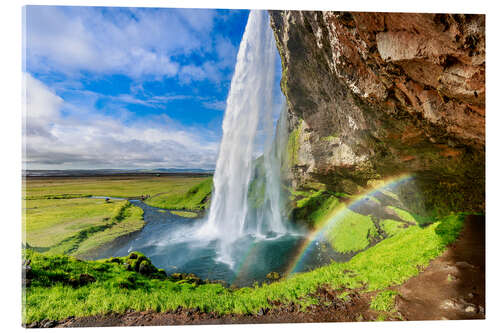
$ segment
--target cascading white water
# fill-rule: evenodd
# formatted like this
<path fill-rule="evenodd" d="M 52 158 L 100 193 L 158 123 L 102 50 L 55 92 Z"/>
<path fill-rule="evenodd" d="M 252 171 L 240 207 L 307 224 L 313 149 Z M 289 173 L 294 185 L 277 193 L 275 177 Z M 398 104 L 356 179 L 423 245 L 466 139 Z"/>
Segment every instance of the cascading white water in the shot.
<path fill-rule="evenodd" d="M 235 263 L 231 254 L 232 244 L 242 237 L 250 235 L 260 238 L 274 237 L 287 231 L 280 212 L 280 150 L 273 147 L 273 95 L 275 68 L 276 48 L 274 37 L 269 24 L 269 18 L 267 12 L 253 9 L 250 14 L 240 46 L 234 75 L 231 82 L 223 124 L 223 136 L 215 171 L 213 195 L 208 219 L 199 232 L 204 237 L 211 239 L 216 238 L 219 242 L 219 259 L 231 266 Z M 264 179 L 255 179 L 254 167 L 255 149 L 255 138 L 260 124 L 266 136 L 263 159 Z M 251 181 L 261 182 L 265 188 L 263 201 L 264 205 L 256 212 L 249 213 L 253 209 L 249 205 L 248 194 Z"/>

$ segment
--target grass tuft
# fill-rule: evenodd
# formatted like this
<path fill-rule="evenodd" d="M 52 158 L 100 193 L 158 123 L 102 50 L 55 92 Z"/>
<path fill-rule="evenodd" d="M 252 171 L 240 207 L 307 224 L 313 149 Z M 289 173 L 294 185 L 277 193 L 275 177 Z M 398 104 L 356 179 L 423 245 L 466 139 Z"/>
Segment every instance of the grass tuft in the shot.
<path fill-rule="evenodd" d="M 391 290 L 387 290 L 379 293 L 372 299 L 370 306 L 371 309 L 378 311 L 391 312 L 395 311 L 395 298 L 397 294 L 398 296 L 398 292 Z"/>

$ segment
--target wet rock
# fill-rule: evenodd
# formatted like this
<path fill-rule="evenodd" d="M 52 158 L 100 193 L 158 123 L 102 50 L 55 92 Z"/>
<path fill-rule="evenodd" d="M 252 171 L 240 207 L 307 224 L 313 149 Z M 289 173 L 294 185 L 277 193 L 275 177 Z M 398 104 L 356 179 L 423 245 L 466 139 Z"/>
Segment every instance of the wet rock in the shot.
<path fill-rule="evenodd" d="M 139 266 L 138 272 L 142 274 L 146 275 L 153 272 L 154 270 L 154 268 L 150 262 L 146 261 L 142 261 Z"/>
<path fill-rule="evenodd" d="M 182 280 L 183 278 L 183 274 L 181 273 L 174 273 L 170 275 L 171 280 L 176 281 Z"/>
<path fill-rule="evenodd" d="M 57 325 L 57 321 L 45 319 L 46 320 L 42 320 L 39 324 L 39 327 L 46 328 L 52 328 L 56 326 Z"/>

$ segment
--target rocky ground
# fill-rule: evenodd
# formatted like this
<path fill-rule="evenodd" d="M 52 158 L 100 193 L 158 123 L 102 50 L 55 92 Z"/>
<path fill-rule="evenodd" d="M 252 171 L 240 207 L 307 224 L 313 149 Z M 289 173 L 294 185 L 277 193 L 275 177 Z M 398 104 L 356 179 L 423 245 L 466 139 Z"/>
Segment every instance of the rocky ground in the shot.
<path fill-rule="evenodd" d="M 485 319 L 485 216 L 469 216 L 458 240 L 441 256 L 437 258 L 420 274 L 395 289 L 400 294 L 396 298 L 395 311 L 386 318 L 390 320 Z M 59 321 L 44 321 L 31 324 L 27 327 L 86 327 L 119 326 L 178 325 L 192 324 L 197 325 L 226 324 L 324 322 L 363 321 L 376 320 L 379 314 L 369 308 L 373 294 L 350 291 L 348 297 L 339 297 L 340 292 L 324 288 L 317 290 L 316 296 L 322 305 L 311 306 L 307 312 L 300 312 L 296 304 L 278 305 L 269 310 L 264 308 L 257 315 L 217 315 L 213 313 L 204 313 L 197 309 L 187 309 L 179 308 L 174 311 L 159 313 L 153 311 L 133 312 L 76 318 L 69 318 Z"/>

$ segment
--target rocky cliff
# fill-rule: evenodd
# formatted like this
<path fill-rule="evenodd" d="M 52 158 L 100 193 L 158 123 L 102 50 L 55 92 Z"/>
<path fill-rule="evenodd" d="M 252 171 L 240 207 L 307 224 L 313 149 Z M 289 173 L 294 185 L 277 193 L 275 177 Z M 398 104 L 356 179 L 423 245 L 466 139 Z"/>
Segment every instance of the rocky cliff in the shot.
<path fill-rule="evenodd" d="M 326 184 L 331 190 L 355 193 L 371 181 L 402 173 L 414 173 L 419 195 L 424 195 L 426 208 L 437 205 L 452 210 L 484 210 L 485 185 L 485 15 L 338 12 L 270 11 L 271 23 L 281 57 L 283 70 L 281 86 L 288 103 L 288 114 L 290 177 L 294 188 L 307 188 L 316 183 Z M 407 200 L 411 202 L 415 193 L 408 193 Z"/>

